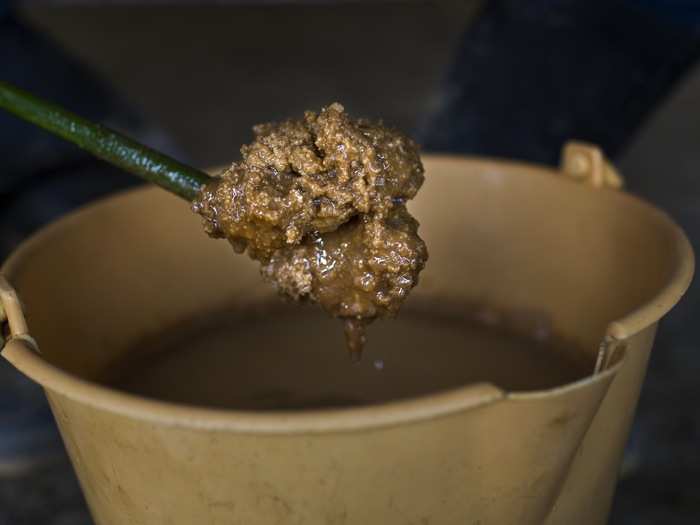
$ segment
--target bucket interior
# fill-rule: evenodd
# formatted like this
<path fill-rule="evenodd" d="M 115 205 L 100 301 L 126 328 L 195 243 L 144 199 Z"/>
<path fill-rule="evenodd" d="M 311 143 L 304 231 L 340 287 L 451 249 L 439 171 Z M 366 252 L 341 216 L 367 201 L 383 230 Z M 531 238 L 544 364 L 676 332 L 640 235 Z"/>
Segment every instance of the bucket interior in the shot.
<path fill-rule="evenodd" d="M 420 395 L 438 388 L 491 379 L 453 373 L 454 353 L 440 363 L 429 357 L 440 348 L 457 349 L 462 340 L 448 335 L 455 325 L 424 324 L 429 315 L 464 322 L 473 318 L 485 324 L 508 325 L 509 333 L 530 334 L 532 344 L 551 335 L 583 366 L 560 381 L 572 381 L 592 371 L 598 347 L 610 322 L 620 318 L 651 301 L 672 278 L 678 263 L 674 226 L 664 215 L 632 197 L 610 190 L 594 190 L 570 181 L 552 170 L 520 164 L 471 160 L 457 157 L 425 156 L 426 184 L 410 207 L 431 253 L 426 269 L 397 321 L 379 321 L 368 335 L 384 353 L 370 355 L 350 373 L 342 348 L 342 330 L 307 306 L 300 321 L 269 325 L 269 319 L 290 319 L 299 309 L 281 305 L 270 285 L 262 282 L 255 263 L 234 253 L 225 241 L 209 239 L 186 203 L 158 189 L 135 190 L 92 206 L 56 223 L 24 245 L 7 263 L 4 271 L 22 298 L 31 332 L 48 362 L 86 379 L 118 378 L 124 383 L 165 348 L 163 341 L 180 341 L 194 353 L 213 330 L 200 321 L 228 311 L 231 329 L 215 336 L 221 338 L 236 332 L 229 345 L 237 360 L 227 364 L 220 351 L 207 356 L 220 378 L 216 385 L 204 376 L 198 380 L 207 399 L 225 399 L 231 381 L 260 383 L 265 373 L 270 387 L 244 408 L 265 409 L 270 398 L 290 395 L 273 389 L 285 377 L 301 377 L 294 388 L 303 390 L 310 383 L 302 374 L 324 375 L 339 387 L 329 399 L 315 399 L 314 406 L 351 404 Z M 526 390 L 556 386 L 550 382 L 519 384 L 520 371 L 529 363 L 544 371 L 546 359 L 537 364 L 517 354 L 522 345 L 513 347 L 510 358 L 493 358 L 490 372 L 505 389 Z M 490 343 L 486 336 L 468 341 L 484 355 Z M 166 377 L 171 400 L 180 402 L 177 383 Z M 261 343 L 256 333 L 278 338 L 274 345 Z M 313 387 L 289 408 L 308 403 Z M 393 380 L 377 375 L 377 371 L 397 375 Z M 358 384 L 367 397 L 357 397 Z M 469 360 L 460 369 L 470 369 Z"/>

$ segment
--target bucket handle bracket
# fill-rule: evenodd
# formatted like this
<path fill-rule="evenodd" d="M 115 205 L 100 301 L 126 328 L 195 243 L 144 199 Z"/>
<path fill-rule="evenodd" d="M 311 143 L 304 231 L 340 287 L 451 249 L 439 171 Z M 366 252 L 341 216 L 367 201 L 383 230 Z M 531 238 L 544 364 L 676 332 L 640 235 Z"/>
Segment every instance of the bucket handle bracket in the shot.
<path fill-rule="evenodd" d="M 624 340 L 618 339 L 610 335 L 606 335 L 599 346 L 597 357 L 594 370 L 594 376 L 618 364 L 624 357 L 627 350 L 627 344 Z"/>
<path fill-rule="evenodd" d="M 26 321 L 18 295 L 14 289 L 5 278 L 4 276 L 0 275 L 0 323 L 4 325 L 6 321 L 9 328 L 9 337 L 5 342 L 4 337 L 0 338 L 0 349 L 4 348 L 6 342 L 9 341 L 18 339 L 28 344 L 34 352 L 39 352 L 38 346 L 33 337 L 29 335 Z"/>
<path fill-rule="evenodd" d="M 564 144 L 561 152 L 560 171 L 566 176 L 595 188 L 621 189 L 624 185 L 624 179 L 613 165 L 605 156 L 598 146 L 584 142 L 572 140 Z"/>

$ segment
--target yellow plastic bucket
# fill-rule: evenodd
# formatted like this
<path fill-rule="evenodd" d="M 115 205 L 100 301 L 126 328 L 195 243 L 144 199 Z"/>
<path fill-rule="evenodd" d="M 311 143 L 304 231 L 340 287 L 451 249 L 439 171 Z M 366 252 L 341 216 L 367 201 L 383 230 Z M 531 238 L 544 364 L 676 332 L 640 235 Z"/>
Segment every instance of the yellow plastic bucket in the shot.
<path fill-rule="evenodd" d="M 411 301 L 437 297 L 449 301 L 481 301 L 500 308 L 545 312 L 553 329 L 585 348 L 597 365 L 588 378 L 545 391 L 511 393 L 484 382 L 418 398 L 350 409 L 258 413 L 193 407 L 143 398 L 101 386 L 91 380 L 146 335 L 235 298 L 246 302 L 274 293 L 259 278 L 255 263 L 233 255 L 227 243 L 208 240 L 187 204 L 157 189 L 139 189 L 91 205 L 49 226 L 21 246 L 3 266 L 2 301 L 13 333 L 1 354 L 44 388 L 97 525 L 288 524 L 403 525 L 524 524 L 592 525 L 605 523 L 616 482 L 616 476 L 659 320 L 675 305 L 691 282 L 694 255 L 684 234 L 663 212 L 615 188 L 621 181 L 595 148 L 573 143 L 566 150 L 562 170 L 513 162 L 451 156 L 425 156 L 426 184 L 412 206 L 432 256 Z"/>

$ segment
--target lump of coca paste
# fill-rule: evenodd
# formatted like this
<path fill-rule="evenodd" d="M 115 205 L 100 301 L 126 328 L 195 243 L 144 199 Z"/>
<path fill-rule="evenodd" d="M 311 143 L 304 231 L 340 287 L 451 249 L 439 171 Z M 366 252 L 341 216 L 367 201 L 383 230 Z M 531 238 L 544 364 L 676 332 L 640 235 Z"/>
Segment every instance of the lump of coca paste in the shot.
<path fill-rule="evenodd" d="M 210 236 L 227 238 L 237 252 L 244 252 L 261 263 L 261 273 L 282 293 L 297 300 L 310 300 L 318 303 L 332 315 L 344 320 L 349 349 L 358 357 L 363 347 L 365 325 L 378 317 L 394 315 L 416 282 L 428 256 L 425 244 L 417 233 L 418 223 L 406 210 L 406 201 L 414 197 L 423 183 L 424 177 L 417 145 L 408 137 L 379 123 L 350 118 L 339 103 L 334 103 L 317 113 L 307 111 L 302 119 L 254 126 L 255 141 L 241 148 L 242 158 L 203 189 L 192 208 L 203 217 L 206 231 Z"/>

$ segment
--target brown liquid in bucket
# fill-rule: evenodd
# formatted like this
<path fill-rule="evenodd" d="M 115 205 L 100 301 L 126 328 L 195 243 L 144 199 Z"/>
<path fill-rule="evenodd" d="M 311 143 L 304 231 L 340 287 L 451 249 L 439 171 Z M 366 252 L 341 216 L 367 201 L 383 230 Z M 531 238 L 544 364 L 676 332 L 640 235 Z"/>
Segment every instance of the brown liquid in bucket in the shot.
<path fill-rule="evenodd" d="M 129 392 L 163 400 L 205 406 L 249 410 L 287 410 L 358 406 L 414 397 L 487 380 L 507 390 L 524 391 L 550 388 L 577 380 L 589 374 L 593 365 L 579 358 L 574 348 L 534 330 L 526 334 L 454 312 L 430 313 L 418 308 L 407 308 L 394 320 L 378 322 L 371 326 L 366 350 L 361 363 L 350 363 L 339 324 L 317 308 L 279 305 L 246 312 L 226 310 L 208 314 L 165 332 L 158 337 L 139 345 L 129 355 L 140 355 L 148 348 L 148 356 L 119 362 L 106 382 Z"/>

